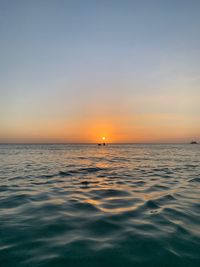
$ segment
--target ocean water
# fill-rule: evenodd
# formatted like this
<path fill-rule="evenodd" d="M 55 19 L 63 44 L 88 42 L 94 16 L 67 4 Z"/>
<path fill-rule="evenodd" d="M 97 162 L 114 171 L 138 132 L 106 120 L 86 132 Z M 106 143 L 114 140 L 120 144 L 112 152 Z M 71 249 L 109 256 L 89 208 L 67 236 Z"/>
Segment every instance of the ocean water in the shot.
<path fill-rule="evenodd" d="M 162 267 L 173 266 L 187 267 L 200 266 L 200 145 L 166 145 L 109 145 L 101 148 L 95 145 L 0 145 L 0 267 L 34 266 L 57 267 L 69 266 L 86 267 L 113 266 L 117 267 L 142 266 Z"/>

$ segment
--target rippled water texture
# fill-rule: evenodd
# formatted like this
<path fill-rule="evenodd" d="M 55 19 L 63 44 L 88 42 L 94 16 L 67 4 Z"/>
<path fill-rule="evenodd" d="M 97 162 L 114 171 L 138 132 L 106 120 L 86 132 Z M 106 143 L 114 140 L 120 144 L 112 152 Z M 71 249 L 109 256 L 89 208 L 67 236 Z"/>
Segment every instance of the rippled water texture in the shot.
<path fill-rule="evenodd" d="M 95 145 L 0 145 L 0 267 L 37 266 L 46 266 L 51 267 L 72 266 L 104 266 L 151 266 L 155 267 L 172 266 L 200 266 L 200 145 L 111 145 L 104 147 L 99 147 Z"/>

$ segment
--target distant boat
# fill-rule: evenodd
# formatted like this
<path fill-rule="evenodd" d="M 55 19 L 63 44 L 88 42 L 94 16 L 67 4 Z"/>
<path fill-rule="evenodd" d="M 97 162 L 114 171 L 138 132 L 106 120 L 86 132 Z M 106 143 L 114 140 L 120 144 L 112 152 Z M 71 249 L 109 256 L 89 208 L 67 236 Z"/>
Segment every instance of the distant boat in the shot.
<path fill-rule="evenodd" d="M 190 144 L 197 144 L 197 141 L 191 141 Z"/>

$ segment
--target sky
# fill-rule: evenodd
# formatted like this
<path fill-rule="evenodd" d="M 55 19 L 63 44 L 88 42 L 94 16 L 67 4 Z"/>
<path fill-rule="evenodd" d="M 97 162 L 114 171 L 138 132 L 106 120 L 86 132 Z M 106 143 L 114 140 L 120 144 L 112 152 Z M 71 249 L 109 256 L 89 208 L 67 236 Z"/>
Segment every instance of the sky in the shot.
<path fill-rule="evenodd" d="M 200 140 L 200 26 L 200 0 L 194 0 L 82 0 L 0 0 L 0 142 L 99 142 L 104 135 L 107 142 L 189 142 L 193 140 Z"/>

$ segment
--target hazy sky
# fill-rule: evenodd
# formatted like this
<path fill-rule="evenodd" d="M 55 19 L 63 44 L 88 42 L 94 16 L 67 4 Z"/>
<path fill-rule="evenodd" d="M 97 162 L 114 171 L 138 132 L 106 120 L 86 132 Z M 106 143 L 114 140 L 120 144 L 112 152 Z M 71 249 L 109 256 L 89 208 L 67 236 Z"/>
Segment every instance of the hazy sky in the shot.
<path fill-rule="evenodd" d="M 187 142 L 192 139 L 200 139 L 200 0 L 194 0 L 91 0 L 53 0 L 0 0 L 0 142 L 52 142 L 98 142 L 103 135 L 111 142 Z"/>

